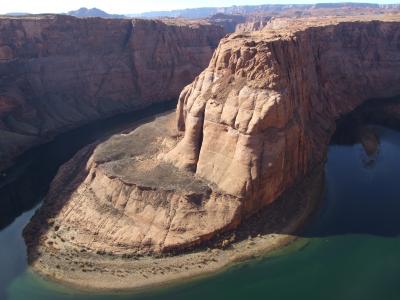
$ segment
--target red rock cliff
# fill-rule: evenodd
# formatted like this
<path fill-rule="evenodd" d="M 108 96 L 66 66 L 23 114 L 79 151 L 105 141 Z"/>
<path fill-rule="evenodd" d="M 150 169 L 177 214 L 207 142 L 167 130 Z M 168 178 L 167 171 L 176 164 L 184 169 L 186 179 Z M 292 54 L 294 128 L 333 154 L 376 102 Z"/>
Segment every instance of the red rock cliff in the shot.
<path fill-rule="evenodd" d="M 208 67 L 194 82 L 183 90 L 177 108 L 177 126 L 184 136 L 178 137 L 171 114 L 140 126 L 129 134 L 117 135 L 105 142 L 81 152 L 61 168 L 43 205 L 25 231 L 29 253 L 51 253 L 53 247 L 41 242 L 60 236 L 64 249 L 84 249 L 93 253 L 105 251 L 116 254 L 172 252 L 195 246 L 239 225 L 247 217 L 274 201 L 304 176 L 323 163 L 330 138 L 335 129 L 335 120 L 359 106 L 366 99 L 400 95 L 400 21 L 360 21 L 333 19 L 322 21 L 308 19 L 288 23 L 284 20 L 273 21 L 264 31 L 232 35 L 221 42 Z"/>
<path fill-rule="evenodd" d="M 339 20 L 302 20 L 296 21 L 278 20 L 263 31 L 246 34 L 236 34 L 222 40 L 208 68 L 190 85 L 185 88 L 181 94 L 177 110 L 177 126 L 184 134 L 183 140 L 165 157 L 177 166 L 194 171 L 196 175 L 214 183 L 227 194 L 242 198 L 244 214 L 248 215 L 276 199 L 283 192 L 324 160 L 329 140 L 335 129 L 335 120 L 354 109 L 369 98 L 394 96 L 400 94 L 400 24 L 395 17 L 392 22 Z"/>
<path fill-rule="evenodd" d="M 108 20 L 97 18 L 80 19 L 66 16 L 38 16 L 23 18 L 0 18 L 0 170 L 13 157 L 35 144 L 67 128 L 102 117 L 146 106 L 152 103 L 177 98 L 182 88 L 193 80 L 207 65 L 214 49 L 223 35 L 222 28 L 205 23 L 143 20 Z"/>

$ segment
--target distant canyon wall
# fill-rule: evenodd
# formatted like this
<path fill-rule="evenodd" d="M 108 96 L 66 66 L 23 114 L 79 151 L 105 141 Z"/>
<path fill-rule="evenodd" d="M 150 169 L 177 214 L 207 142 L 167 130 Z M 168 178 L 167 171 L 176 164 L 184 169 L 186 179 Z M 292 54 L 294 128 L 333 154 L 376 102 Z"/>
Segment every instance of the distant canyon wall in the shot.
<path fill-rule="evenodd" d="M 243 15 L 253 15 L 276 16 L 288 17 L 325 16 L 345 15 L 376 14 L 384 13 L 399 12 L 400 8 L 400 4 L 389 4 L 359 3 L 346 2 L 344 3 L 328 3 L 306 4 L 275 4 L 234 6 L 226 7 L 209 7 L 185 9 L 166 11 L 155 11 L 129 15 L 130 16 L 145 18 L 172 17 L 177 17 L 193 19 L 202 18 L 208 18 L 216 14 Z"/>
<path fill-rule="evenodd" d="M 93 120 L 147 106 L 154 103 L 177 98 L 182 88 L 193 80 L 208 64 L 213 52 L 224 33 L 221 27 L 202 22 L 135 20 L 108 20 L 97 18 L 80 19 L 68 16 L 47 15 L 18 18 L 6 17 L 0 18 L 0 170 L 8 166 L 11 159 L 36 144 L 45 141 L 60 132 Z"/>

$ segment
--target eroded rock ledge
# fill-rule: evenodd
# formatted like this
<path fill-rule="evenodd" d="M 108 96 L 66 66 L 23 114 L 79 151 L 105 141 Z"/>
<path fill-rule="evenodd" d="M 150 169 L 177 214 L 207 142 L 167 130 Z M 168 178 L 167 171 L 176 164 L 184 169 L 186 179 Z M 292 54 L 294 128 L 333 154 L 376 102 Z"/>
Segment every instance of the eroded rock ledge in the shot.
<path fill-rule="evenodd" d="M 216 272 L 231 263 L 250 258 L 289 244 L 296 238 L 290 234 L 301 226 L 316 206 L 323 192 L 323 168 L 317 168 L 315 172 L 294 189 L 290 190 L 277 201 L 242 224 L 238 224 L 241 203 L 239 199 L 228 195 L 223 195 L 215 185 L 161 160 L 159 155 L 175 146 L 179 139 L 176 134 L 175 123 L 175 113 L 168 113 L 140 126 L 130 133 L 117 135 L 98 145 L 92 145 L 83 149 L 70 161 L 61 168 L 44 203 L 24 231 L 30 266 L 42 275 L 66 284 L 85 289 L 117 290 L 139 288 L 156 284 L 164 284 Z"/>
<path fill-rule="evenodd" d="M 77 256 L 82 252 L 101 255 L 109 253 L 130 257 L 145 254 L 169 253 L 192 247 L 210 240 L 221 233 L 237 227 L 248 217 L 270 204 L 323 163 L 330 138 L 335 129 L 335 120 L 354 109 L 369 98 L 389 97 L 400 94 L 400 22 L 387 17 L 380 21 L 331 19 L 324 21 L 309 19 L 292 22 L 279 20 L 263 31 L 230 36 L 221 42 L 208 68 L 190 85 L 183 90 L 178 104 L 175 123 L 173 114 L 166 115 L 139 127 L 131 133 L 116 136 L 99 145 L 86 148 L 61 169 L 44 204 L 25 231 L 31 261 L 40 270 L 51 268 L 42 257 L 55 261 L 58 255 Z"/>
<path fill-rule="evenodd" d="M 159 154 L 168 151 L 176 144 L 177 138 L 174 123 L 174 113 L 170 113 L 139 127 L 128 134 L 115 136 L 94 148 L 91 146 L 84 149 L 61 169 L 53 183 L 44 207 L 34 220 L 35 228 L 28 239 L 35 242 L 38 235 L 49 242 L 48 226 L 42 227 L 42 221 L 51 220 L 53 231 L 78 249 L 86 249 L 94 252 L 120 254 L 139 254 L 171 251 L 196 244 L 223 229 L 232 228 L 238 218 L 240 203 L 235 197 L 219 193 L 217 188 L 188 172 L 180 170 L 170 164 L 159 159 Z"/>

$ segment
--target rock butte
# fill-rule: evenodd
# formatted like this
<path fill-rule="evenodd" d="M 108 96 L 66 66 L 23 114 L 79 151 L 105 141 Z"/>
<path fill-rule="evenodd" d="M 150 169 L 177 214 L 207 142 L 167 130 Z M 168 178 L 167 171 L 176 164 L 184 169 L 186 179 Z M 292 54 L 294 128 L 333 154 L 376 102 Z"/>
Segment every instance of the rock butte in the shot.
<path fill-rule="evenodd" d="M 177 110 L 177 128 L 184 132 L 184 136 L 177 146 L 164 157 L 180 168 L 194 171 L 196 175 L 215 184 L 225 193 L 242 199 L 242 215 L 248 215 L 276 199 L 282 192 L 324 160 L 329 140 L 335 129 L 335 120 L 353 110 L 367 99 L 392 96 L 400 94 L 400 27 L 397 17 L 386 17 L 387 22 L 333 18 L 325 20 L 311 19 L 290 21 L 278 19 L 265 29 L 251 34 L 233 35 L 221 42 L 208 68 L 190 85 L 181 94 Z"/>
<path fill-rule="evenodd" d="M 370 16 L 362 19 L 347 18 L 276 20 L 261 31 L 244 34 L 233 34 L 222 40 L 209 65 L 194 81 L 182 91 L 176 111 L 176 123 L 173 114 L 161 116 L 127 134 L 118 135 L 99 145 L 86 148 L 61 169 L 43 206 L 32 220 L 25 233 L 30 253 L 40 256 L 35 250 L 40 246 L 46 251 L 61 251 L 66 247 L 97 253 L 110 252 L 115 254 L 138 253 L 154 253 L 185 249 L 210 239 L 222 231 L 236 227 L 246 218 L 277 199 L 281 194 L 323 163 L 330 138 L 335 130 L 335 120 L 352 111 L 369 98 L 389 97 L 400 94 L 400 24 L 398 16 L 386 16 L 372 22 Z M 61 250 L 51 243 L 51 235 L 59 236 L 64 242 Z"/>
<path fill-rule="evenodd" d="M 145 107 L 153 103 L 176 99 L 183 87 L 191 82 L 207 65 L 219 41 L 224 35 L 222 28 L 200 21 L 166 20 L 127 20 L 93 18 L 83 19 L 58 15 L 47 15 L 18 18 L 0 16 L 0 170 L 8 166 L 12 159 L 33 145 L 46 141 L 60 132 L 93 120 Z"/>

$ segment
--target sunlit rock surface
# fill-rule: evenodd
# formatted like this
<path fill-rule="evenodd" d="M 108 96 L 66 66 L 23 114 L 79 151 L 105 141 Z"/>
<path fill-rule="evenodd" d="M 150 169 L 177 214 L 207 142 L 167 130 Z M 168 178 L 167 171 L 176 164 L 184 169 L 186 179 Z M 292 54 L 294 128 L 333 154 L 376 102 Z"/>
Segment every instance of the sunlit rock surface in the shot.
<path fill-rule="evenodd" d="M 335 19 L 276 20 L 263 30 L 244 34 L 234 34 L 222 40 L 207 69 L 182 91 L 175 116 L 170 114 L 151 121 L 128 134 L 118 135 L 99 145 L 86 148 L 61 169 L 44 204 L 25 232 L 30 253 L 41 254 L 36 251 L 58 251 L 57 247 L 103 253 L 155 253 L 186 249 L 211 239 L 222 231 L 234 228 L 254 213 L 269 204 L 323 163 L 329 141 L 335 129 L 335 121 L 369 99 L 400 95 L 400 24 L 395 17 L 373 22 L 367 17 L 359 21 L 348 19 Z M 56 247 L 51 239 L 53 235 L 64 241 Z"/>

